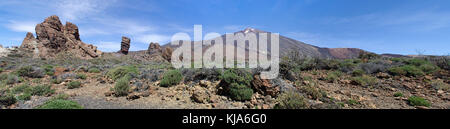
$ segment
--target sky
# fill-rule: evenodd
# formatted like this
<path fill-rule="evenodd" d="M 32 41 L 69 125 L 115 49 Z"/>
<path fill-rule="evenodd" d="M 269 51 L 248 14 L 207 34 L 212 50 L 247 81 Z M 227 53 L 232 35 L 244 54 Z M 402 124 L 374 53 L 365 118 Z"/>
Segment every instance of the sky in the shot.
<path fill-rule="evenodd" d="M 79 26 L 82 41 L 97 46 L 101 51 L 112 52 L 120 50 L 121 36 L 131 37 L 131 50 L 146 50 L 150 42 L 169 43 L 172 35 L 181 32 L 189 33 L 192 38 L 194 25 L 202 25 L 204 34 L 214 32 L 222 34 L 236 32 L 249 27 L 272 32 L 320 47 L 335 48 L 359 48 L 380 54 L 385 53 L 391 53 L 408 55 L 412 54 L 445 55 L 450 55 L 450 0 L 444 0 L 312 0 L 1 0 L 0 5 L 0 44 L 4 46 L 19 46 L 27 32 L 34 32 L 35 26 L 51 15 L 58 15 L 63 23 L 69 21 Z"/>

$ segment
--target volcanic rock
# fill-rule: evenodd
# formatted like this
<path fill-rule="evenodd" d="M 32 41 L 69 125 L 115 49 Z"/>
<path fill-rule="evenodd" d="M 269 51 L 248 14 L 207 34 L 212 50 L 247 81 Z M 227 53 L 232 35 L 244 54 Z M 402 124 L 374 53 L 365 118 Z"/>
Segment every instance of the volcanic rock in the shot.
<path fill-rule="evenodd" d="M 170 62 L 171 62 L 171 57 L 173 52 L 173 48 L 169 47 L 166 47 L 163 52 L 162 55 L 163 58 Z"/>
<path fill-rule="evenodd" d="M 97 50 L 97 47 L 85 43 L 81 41 L 78 28 L 76 25 L 69 22 L 67 22 L 65 26 L 62 24 L 58 16 L 50 16 L 42 23 L 37 25 L 35 29 L 37 37 L 35 40 L 33 34 L 29 32 L 22 43 L 21 48 L 27 51 L 32 51 L 34 57 L 49 58 L 53 58 L 57 55 L 64 52 L 79 58 L 86 59 L 90 59 L 98 57 L 103 53 Z"/>
<path fill-rule="evenodd" d="M 121 46 L 121 50 L 118 52 L 126 55 L 127 54 L 128 54 L 130 46 L 130 42 L 131 42 L 130 38 L 126 37 L 123 36 L 122 39 Z"/>
<path fill-rule="evenodd" d="M 252 82 L 253 87 L 255 90 L 263 95 L 269 95 L 273 97 L 276 97 L 280 91 L 280 87 L 271 84 L 270 80 L 264 79 L 262 79 L 261 80 L 260 75 L 256 75 L 255 74 L 254 79 Z"/>
<path fill-rule="evenodd" d="M 147 51 L 149 55 L 150 54 L 162 53 L 162 49 L 160 45 L 157 43 L 155 43 L 151 42 Z"/>

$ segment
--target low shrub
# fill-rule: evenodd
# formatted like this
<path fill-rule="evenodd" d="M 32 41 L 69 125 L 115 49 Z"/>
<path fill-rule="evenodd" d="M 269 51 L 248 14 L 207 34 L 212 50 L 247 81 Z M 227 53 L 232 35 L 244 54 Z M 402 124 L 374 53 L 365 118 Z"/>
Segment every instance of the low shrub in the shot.
<path fill-rule="evenodd" d="M 0 68 L 0 73 L 1 73 L 5 70 L 3 68 Z"/>
<path fill-rule="evenodd" d="M 136 67 L 132 66 L 119 66 L 121 67 L 117 67 L 108 71 L 107 73 L 107 77 L 115 81 L 126 76 L 127 75 L 134 74 L 138 74 L 138 69 Z"/>
<path fill-rule="evenodd" d="M 130 78 L 132 77 L 126 76 L 118 80 L 117 81 L 113 89 L 114 95 L 118 97 L 123 96 L 124 96 L 128 95 L 130 87 L 129 86 Z"/>
<path fill-rule="evenodd" d="M 278 104 L 276 104 L 274 108 L 277 109 L 304 109 L 308 108 L 307 102 L 306 102 L 305 98 L 298 93 L 291 91 L 287 92 L 282 94 L 277 98 Z"/>
<path fill-rule="evenodd" d="M 43 96 L 50 95 L 56 92 L 55 91 L 55 90 L 50 88 L 52 87 L 49 85 L 37 85 L 39 86 L 32 87 L 31 92 L 32 95 Z"/>
<path fill-rule="evenodd" d="M 172 85 L 177 85 L 181 81 L 183 77 L 180 71 L 178 70 L 171 70 L 169 71 L 164 74 L 162 79 L 160 83 L 160 86 L 165 87 L 174 86 Z"/>
<path fill-rule="evenodd" d="M 351 78 L 352 82 L 357 85 L 366 86 L 372 86 L 376 84 L 377 82 L 377 78 L 366 75 L 362 75 L 364 76 L 355 77 Z"/>
<path fill-rule="evenodd" d="M 82 87 L 81 86 L 81 82 L 79 81 L 73 81 L 67 84 L 68 88 L 69 89 L 73 89 Z"/>
<path fill-rule="evenodd" d="M 11 93 L 17 94 L 22 93 L 28 90 L 29 92 L 31 90 L 31 86 L 30 86 L 27 84 L 21 84 L 21 85 L 13 87 L 11 91 L 13 92 Z"/>
<path fill-rule="evenodd" d="M 391 68 L 388 70 L 390 74 L 391 74 L 395 76 L 404 76 L 417 77 L 425 75 L 423 71 L 415 66 L 411 65 L 404 65 L 406 66 L 395 67 Z"/>
<path fill-rule="evenodd" d="M 430 107 L 431 105 L 432 104 L 425 99 L 420 97 L 414 96 L 412 96 L 408 98 L 408 101 L 411 106 L 423 106 Z"/>
<path fill-rule="evenodd" d="M 6 79 L 5 81 L 7 85 L 8 83 L 9 85 L 14 84 L 19 82 L 19 77 L 15 76 L 17 75 L 9 74 Z"/>
<path fill-rule="evenodd" d="M 324 97 L 323 91 L 322 93 L 321 90 L 313 86 L 303 86 L 302 88 L 301 86 L 301 91 L 312 97 L 312 99 L 319 99 L 323 97 Z"/>
<path fill-rule="evenodd" d="M 17 101 L 17 100 L 14 96 L 13 94 L 7 93 L 5 94 L 0 96 L 0 105 L 10 106 L 11 105 L 16 103 Z"/>
<path fill-rule="evenodd" d="M 100 70 L 97 68 L 91 68 L 87 70 L 89 71 L 87 72 L 92 73 L 100 73 Z"/>
<path fill-rule="evenodd" d="M 230 87 L 230 92 L 229 90 L 230 97 L 234 100 L 241 101 L 250 100 L 252 96 L 254 91 L 249 87 L 245 85 L 242 84 L 232 83 Z"/>
<path fill-rule="evenodd" d="M 41 68 L 43 68 L 46 75 L 53 76 L 55 72 L 54 67 L 51 65 L 45 65 Z"/>
<path fill-rule="evenodd" d="M 44 103 L 44 104 L 37 107 L 35 108 L 38 109 L 83 109 L 83 107 L 76 102 L 74 101 L 58 99 L 52 99 L 54 100 L 50 100 Z"/>
<path fill-rule="evenodd" d="M 25 100 L 30 100 L 32 95 L 31 93 L 27 92 L 26 92 L 22 94 L 17 97 L 18 100 L 27 101 Z"/>
<path fill-rule="evenodd" d="M 403 97 L 404 96 L 403 93 L 399 92 L 395 92 L 397 93 L 394 93 L 394 97 Z"/>
<path fill-rule="evenodd" d="M 419 69 L 421 69 L 424 73 L 429 74 L 431 74 L 435 72 L 439 69 L 437 66 L 430 64 L 424 64 L 420 66 L 419 65 Z"/>
<path fill-rule="evenodd" d="M 56 84 L 60 84 L 64 81 L 58 77 L 59 78 L 55 78 L 50 80 L 52 82 L 50 83 Z"/>
<path fill-rule="evenodd" d="M 85 74 L 77 74 L 76 77 L 78 79 L 82 79 L 83 80 L 87 79 L 87 75 Z"/>
<path fill-rule="evenodd" d="M 364 71 L 360 69 L 356 69 L 358 70 L 354 70 L 352 73 L 352 76 L 361 76 L 365 74 L 365 71 Z"/>
<path fill-rule="evenodd" d="M 431 82 L 431 86 L 435 89 L 437 90 L 450 91 L 450 85 L 446 83 L 441 80 L 435 80 Z"/>
<path fill-rule="evenodd" d="M 223 91 L 218 91 L 226 95 L 228 95 L 233 99 L 239 101 L 243 101 L 251 99 L 251 95 L 252 96 L 254 91 L 251 87 L 251 82 L 253 78 L 249 72 L 241 69 L 229 69 L 225 71 L 221 77 L 222 78 L 221 85 L 225 87 L 224 88 Z"/>
<path fill-rule="evenodd" d="M 335 71 L 328 73 L 327 77 L 324 79 L 329 82 L 333 82 L 337 81 L 340 77 L 341 75 L 342 77 L 343 73 L 339 71 Z"/>
<path fill-rule="evenodd" d="M 43 70 L 38 68 L 34 68 L 31 66 L 25 66 L 20 68 L 16 71 L 17 75 L 24 77 L 36 78 L 40 78 L 44 77 L 44 72 Z"/>

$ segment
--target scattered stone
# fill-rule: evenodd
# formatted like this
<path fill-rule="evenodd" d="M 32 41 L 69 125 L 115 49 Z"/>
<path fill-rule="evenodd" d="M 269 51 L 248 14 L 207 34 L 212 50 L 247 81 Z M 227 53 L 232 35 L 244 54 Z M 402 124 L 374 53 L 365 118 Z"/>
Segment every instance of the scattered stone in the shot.
<path fill-rule="evenodd" d="M 137 93 L 133 93 L 129 94 L 126 98 L 128 100 L 135 100 L 140 98 L 141 96 Z"/>
<path fill-rule="evenodd" d="M 204 91 L 194 91 L 194 95 L 193 93 L 192 98 L 195 102 L 200 103 L 208 103 L 209 99 L 209 95 Z"/>

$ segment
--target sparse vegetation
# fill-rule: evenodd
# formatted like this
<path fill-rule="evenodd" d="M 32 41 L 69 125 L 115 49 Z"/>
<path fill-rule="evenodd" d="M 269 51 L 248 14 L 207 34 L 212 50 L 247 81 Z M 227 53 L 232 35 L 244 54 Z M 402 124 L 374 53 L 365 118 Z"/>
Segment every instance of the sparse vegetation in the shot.
<path fill-rule="evenodd" d="M 83 109 L 83 107 L 76 102 L 74 101 L 59 99 L 53 99 L 44 103 L 44 104 L 37 107 L 35 108 L 38 109 Z"/>
<path fill-rule="evenodd" d="M 119 66 L 121 67 L 117 67 L 108 71 L 107 76 L 109 78 L 113 80 L 117 80 L 126 76 L 127 75 L 134 74 L 138 74 L 138 69 L 134 66 Z"/>
<path fill-rule="evenodd" d="M 408 98 L 408 101 L 410 105 L 415 106 L 423 106 L 430 107 L 431 105 L 432 104 L 425 99 L 421 97 L 413 96 L 412 96 Z"/>
<path fill-rule="evenodd" d="M 120 97 L 120 96 L 124 96 L 128 95 L 130 87 L 129 85 L 130 79 L 129 75 L 128 75 L 124 77 L 123 77 L 117 81 L 113 89 L 113 93 L 114 91 L 115 96 Z"/>
<path fill-rule="evenodd" d="M 304 97 L 297 93 L 292 91 L 291 91 L 289 92 L 288 92 L 281 94 L 277 100 L 278 100 L 278 104 L 273 108 L 277 109 L 304 109 L 308 108 L 307 102 L 306 101 Z"/>
<path fill-rule="evenodd" d="M 32 87 L 31 92 L 32 95 L 43 96 L 50 95 L 54 93 L 55 91 L 53 88 L 52 90 L 50 85 L 39 85 L 37 86 Z"/>
<path fill-rule="evenodd" d="M 12 91 L 12 93 L 16 94 L 25 92 L 26 90 L 30 91 L 31 90 L 31 86 L 30 86 L 27 84 L 21 84 L 21 85 L 13 87 L 11 91 Z"/>
<path fill-rule="evenodd" d="M 13 94 L 7 93 L 5 95 L 1 95 L 0 98 L 0 105 L 10 106 L 11 105 L 17 102 L 17 100 L 14 96 Z"/>
<path fill-rule="evenodd" d="M 434 80 L 431 82 L 431 86 L 435 89 L 437 90 L 450 91 L 450 85 L 446 83 L 441 80 Z"/>
<path fill-rule="evenodd" d="M 179 70 L 171 70 L 167 72 L 166 72 L 163 77 L 160 83 L 160 86 L 165 87 L 169 87 L 175 85 L 177 85 L 182 80 L 183 76 L 180 72 Z"/>
<path fill-rule="evenodd" d="M 43 70 L 36 68 L 31 67 L 33 66 L 26 66 L 19 68 L 16 72 L 16 74 L 22 77 L 38 78 L 42 78 L 44 75 L 44 71 L 41 71 Z"/>
<path fill-rule="evenodd" d="M 87 72 L 92 73 L 100 73 L 100 70 L 97 68 L 91 68 L 87 70 L 89 71 Z"/>
<path fill-rule="evenodd" d="M 76 77 L 78 79 L 82 79 L 83 80 L 87 79 L 87 75 L 85 74 L 77 74 Z"/>
<path fill-rule="evenodd" d="M 81 82 L 79 81 L 73 81 L 67 84 L 68 89 L 73 89 L 82 87 L 81 86 Z"/>
<path fill-rule="evenodd" d="M 376 84 L 377 82 L 377 78 L 366 75 L 362 75 L 364 76 L 354 77 L 350 79 L 353 81 L 354 85 L 355 84 L 363 86 L 372 86 Z"/>
<path fill-rule="evenodd" d="M 399 92 L 395 92 L 397 93 L 394 93 L 394 97 L 403 97 L 404 96 L 403 93 Z"/>

